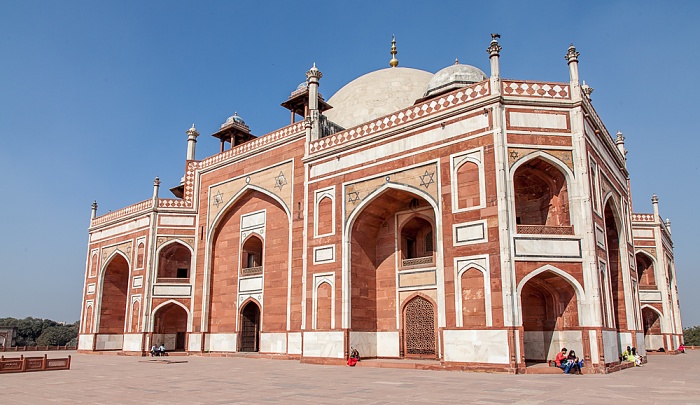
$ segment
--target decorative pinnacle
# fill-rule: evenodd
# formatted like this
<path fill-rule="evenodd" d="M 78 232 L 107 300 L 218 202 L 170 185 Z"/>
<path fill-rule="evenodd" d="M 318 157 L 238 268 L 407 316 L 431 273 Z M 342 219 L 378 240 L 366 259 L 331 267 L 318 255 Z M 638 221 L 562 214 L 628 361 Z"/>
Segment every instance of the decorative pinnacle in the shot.
<path fill-rule="evenodd" d="M 186 132 L 187 135 L 195 138 L 200 135 L 198 131 L 196 129 L 194 123 L 193 123 L 191 128 L 188 130 Z"/>
<path fill-rule="evenodd" d="M 455 65 L 458 65 L 459 63 L 458 58 L 455 58 Z"/>
<path fill-rule="evenodd" d="M 308 81 L 313 78 L 318 79 L 322 78 L 322 74 L 317 68 L 315 63 L 314 61 L 312 68 L 307 71 L 306 74 L 307 81 Z"/>
<path fill-rule="evenodd" d="M 95 199 L 91 205 L 92 210 L 97 210 L 98 206 L 97 202 L 96 201 Z"/>
<path fill-rule="evenodd" d="M 658 198 L 656 194 L 653 194 L 651 200 L 653 205 L 654 204 L 658 204 Z"/>
<path fill-rule="evenodd" d="M 490 43 L 490 45 L 487 49 L 487 53 L 489 53 L 490 57 L 497 56 L 499 56 L 499 54 L 502 49 L 498 42 L 498 38 L 500 38 L 500 35 L 496 33 L 492 33 L 491 35 L 492 39 Z"/>
<path fill-rule="evenodd" d="M 582 85 L 581 88 L 584 93 L 589 100 L 591 99 L 591 94 L 593 93 L 594 89 L 586 84 L 585 80 L 584 80 Z"/>
<path fill-rule="evenodd" d="M 621 132 L 622 131 L 618 131 L 616 135 L 615 143 L 617 144 L 624 143 L 625 139 L 625 138 Z"/>
<path fill-rule="evenodd" d="M 670 227 L 671 223 L 670 219 L 668 217 L 665 222 L 665 224 L 668 226 L 666 227 Z"/>
<path fill-rule="evenodd" d="M 398 66 L 398 60 L 396 57 L 397 52 L 395 36 L 392 33 L 392 46 L 390 54 L 392 55 L 392 58 L 389 63 L 392 68 Z"/>
<path fill-rule="evenodd" d="M 567 60 L 569 64 L 573 62 L 578 62 L 578 57 L 580 53 L 576 51 L 576 49 L 573 44 L 570 44 L 567 54 L 565 55 L 565 59 Z"/>
<path fill-rule="evenodd" d="M 155 177 L 154 181 L 153 183 L 155 187 L 158 187 L 161 183 L 160 179 L 158 178 L 160 177 Z"/>

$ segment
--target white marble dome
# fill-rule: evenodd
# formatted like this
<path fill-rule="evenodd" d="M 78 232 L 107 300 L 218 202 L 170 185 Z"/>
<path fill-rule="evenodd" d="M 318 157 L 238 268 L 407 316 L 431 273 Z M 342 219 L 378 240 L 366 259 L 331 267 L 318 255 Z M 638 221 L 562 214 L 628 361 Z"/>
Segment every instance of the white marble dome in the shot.
<path fill-rule="evenodd" d="M 424 95 L 427 96 L 435 95 L 449 91 L 488 79 L 488 76 L 482 71 L 474 66 L 462 64 L 455 64 L 442 69 L 433 76 L 429 82 Z"/>
<path fill-rule="evenodd" d="M 328 101 L 333 108 L 323 113 L 331 120 L 346 129 L 372 120 L 413 105 L 416 100 L 422 97 L 427 85 L 433 76 L 432 73 L 418 69 L 397 67 L 398 68 L 388 68 L 368 73 L 350 82 L 335 93 Z"/>

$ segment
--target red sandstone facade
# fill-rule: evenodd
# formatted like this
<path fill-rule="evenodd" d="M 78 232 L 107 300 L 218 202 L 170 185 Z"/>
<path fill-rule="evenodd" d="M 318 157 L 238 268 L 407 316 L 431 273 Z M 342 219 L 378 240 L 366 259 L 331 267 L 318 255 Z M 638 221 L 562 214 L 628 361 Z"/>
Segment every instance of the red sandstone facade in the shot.
<path fill-rule="evenodd" d="M 572 46 L 567 55 L 571 77 L 569 84 L 502 80 L 499 71 L 499 47 L 495 37 L 489 48 L 491 77 L 465 64 L 436 73 L 423 96 L 387 115 L 369 116 L 359 126 L 330 121 L 323 112 L 340 120 L 347 111 L 318 97 L 319 71 L 314 67 L 307 74 L 307 85 L 294 92 L 283 105 L 306 119 L 256 139 L 238 116 L 231 117 L 214 136 L 221 140 L 222 153 L 200 160 L 193 159 L 197 132 L 192 127 L 184 182 L 173 190 L 178 199 L 161 199 L 156 180 L 153 198 L 97 218 L 94 205 L 88 252 L 79 349 L 85 351 L 115 350 L 140 354 L 155 344 L 193 353 L 249 351 L 281 355 L 313 362 L 342 362 L 353 346 L 366 358 L 430 358 L 456 368 L 522 372 L 527 361 L 551 360 L 562 346 L 577 350 L 593 373 L 616 369 L 623 347 L 675 349 L 682 339 L 670 226 L 659 219 L 657 201 L 654 214 L 632 214 L 622 134 L 614 142 L 590 103 L 590 88 L 579 86 L 577 53 Z M 410 80 L 425 73 L 400 67 L 371 73 L 346 86 L 350 91 L 377 75 L 396 75 L 397 80 Z M 461 74 L 475 74 L 475 81 L 453 80 Z"/>

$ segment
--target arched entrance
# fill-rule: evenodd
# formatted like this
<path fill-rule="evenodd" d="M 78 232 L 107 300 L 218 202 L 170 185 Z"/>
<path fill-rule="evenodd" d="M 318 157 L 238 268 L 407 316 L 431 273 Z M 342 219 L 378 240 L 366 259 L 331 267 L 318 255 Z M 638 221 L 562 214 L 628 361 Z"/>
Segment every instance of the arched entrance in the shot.
<path fill-rule="evenodd" d="M 186 346 L 186 338 L 188 314 L 184 308 L 177 304 L 171 302 L 157 309 L 154 315 L 154 323 L 152 344 L 158 345 L 163 344 L 168 351 L 184 351 Z"/>
<path fill-rule="evenodd" d="M 125 324 L 127 309 L 127 302 L 129 278 L 129 265 L 125 257 L 120 254 L 115 254 L 109 262 L 106 267 L 103 275 L 98 333 L 103 334 L 123 334 L 125 329 Z"/>
<path fill-rule="evenodd" d="M 605 206 L 604 213 L 606 233 L 606 242 L 608 261 L 608 267 L 612 300 L 612 320 L 615 325 L 610 325 L 619 331 L 627 328 L 626 318 L 619 315 L 625 313 L 625 307 L 624 286 L 622 276 L 622 270 L 620 254 L 620 248 L 619 215 L 614 207 L 612 198 L 609 198 Z"/>
<path fill-rule="evenodd" d="M 403 313 L 403 348 L 404 356 L 411 357 L 436 358 L 436 319 L 434 306 L 429 300 L 421 296 L 416 296 L 405 305 Z"/>
<path fill-rule="evenodd" d="M 523 285 L 520 293 L 524 346 L 524 356 L 526 361 L 541 362 L 553 359 L 563 346 L 575 350 L 582 356 L 582 347 L 578 347 L 571 342 L 578 341 L 580 346 L 581 338 L 580 331 L 574 329 L 579 326 L 578 305 L 576 291 L 569 281 L 552 271 L 544 271 L 531 278 Z"/>
<path fill-rule="evenodd" d="M 434 289 L 435 285 L 413 277 L 409 274 L 425 269 L 427 275 L 435 266 L 439 251 L 434 206 L 420 194 L 397 187 L 388 187 L 368 197 L 358 211 L 352 214 L 349 222 L 348 237 L 350 244 L 348 257 L 349 273 L 348 281 L 349 303 L 349 326 L 353 332 L 369 332 L 384 333 L 394 344 L 393 349 L 382 349 L 375 343 L 366 343 L 366 347 L 360 346 L 359 351 L 390 357 L 413 354 L 435 357 L 437 352 L 434 333 L 437 323 L 435 318 L 436 308 L 429 300 L 432 326 L 428 334 L 413 333 L 424 327 L 417 327 L 418 319 L 413 311 L 417 301 L 408 307 L 410 317 L 406 318 L 406 307 L 400 307 L 403 298 L 397 299 L 397 292 L 402 296 L 415 293 L 421 289 Z M 411 326 L 411 349 L 407 352 L 405 331 L 406 321 Z M 419 339 L 428 339 L 423 343 L 419 343 Z M 397 286 L 397 279 L 401 279 L 401 284 Z M 430 349 L 420 348 L 425 344 Z"/>
<path fill-rule="evenodd" d="M 661 329 L 661 318 L 659 312 L 649 307 L 642 307 L 642 313 L 644 332 L 645 346 L 646 348 L 655 350 L 661 347 L 664 347 L 664 341 Z"/>
<path fill-rule="evenodd" d="M 240 345 L 239 351 L 244 352 L 255 352 L 259 351 L 260 313 L 260 309 L 257 304 L 250 300 L 243 308 L 241 311 Z"/>

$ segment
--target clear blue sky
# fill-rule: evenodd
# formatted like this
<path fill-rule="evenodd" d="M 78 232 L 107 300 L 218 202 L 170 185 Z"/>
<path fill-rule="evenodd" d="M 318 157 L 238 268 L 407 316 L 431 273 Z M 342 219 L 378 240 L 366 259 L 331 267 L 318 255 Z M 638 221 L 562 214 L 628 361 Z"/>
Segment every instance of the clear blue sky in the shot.
<path fill-rule="evenodd" d="M 595 2 L 471 2 L 379 1 L 313 2 L 121 1 L 117 2 L 4 0 L 0 6 L 0 160 L 4 174 L 0 181 L 0 316 L 36 316 L 68 321 L 79 319 L 91 201 L 98 200 L 100 215 L 151 197 L 153 177 L 160 176 L 166 189 L 179 183 L 184 169 L 187 130 L 194 121 L 201 134 L 196 157 L 201 158 L 218 152 L 217 140 L 209 136 L 236 110 L 258 136 L 288 124 L 289 112 L 279 106 L 303 79 L 305 71 L 315 62 L 324 75 L 320 89 L 327 99 L 343 85 L 362 74 L 388 66 L 391 34 L 397 34 L 399 65 L 435 72 L 457 59 L 488 72 L 487 48 L 491 32 L 500 32 L 502 77 L 531 80 L 568 81 L 568 69 L 563 56 L 572 41 L 580 52 L 580 76 L 595 89 L 592 101 L 611 133 L 621 130 L 626 136 L 635 212 L 651 212 L 650 195 L 658 193 L 662 216 L 671 218 L 684 326 L 700 325 L 700 266 L 692 257 L 695 229 L 700 229 L 698 214 L 699 140 L 695 123 L 700 76 L 697 72 L 700 2 L 617 1 Z"/>

